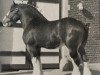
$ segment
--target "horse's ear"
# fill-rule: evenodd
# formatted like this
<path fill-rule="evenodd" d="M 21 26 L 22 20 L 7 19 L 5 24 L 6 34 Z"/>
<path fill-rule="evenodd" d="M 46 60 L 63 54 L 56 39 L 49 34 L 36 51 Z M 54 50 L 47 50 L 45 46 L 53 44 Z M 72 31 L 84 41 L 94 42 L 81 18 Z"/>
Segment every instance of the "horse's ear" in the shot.
<path fill-rule="evenodd" d="M 15 1 L 13 1 L 13 5 L 16 5 Z"/>
<path fill-rule="evenodd" d="M 27 4 L 31 4 L 32 6 L 32 0 L 28 0 Z"/>

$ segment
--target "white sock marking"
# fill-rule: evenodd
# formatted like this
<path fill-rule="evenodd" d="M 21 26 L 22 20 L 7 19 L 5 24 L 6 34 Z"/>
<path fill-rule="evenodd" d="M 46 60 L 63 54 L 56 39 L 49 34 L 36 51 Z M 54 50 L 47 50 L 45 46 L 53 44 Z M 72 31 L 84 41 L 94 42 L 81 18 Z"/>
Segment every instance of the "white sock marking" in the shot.
<path fill-rule="evenodd" d="M 86 62 L 84 62 L 84 68 L 83 75 L 91 75 L 91 72 L 88 66 L 88 63 Z"/>
<path fill-rule="evenodd" d="M 42 68 L 42 66 L 40 60 L 37 59 L 33 57 L 32 61 L 33 67 L 33 74 L 31 75 L 43 75 Z"/>

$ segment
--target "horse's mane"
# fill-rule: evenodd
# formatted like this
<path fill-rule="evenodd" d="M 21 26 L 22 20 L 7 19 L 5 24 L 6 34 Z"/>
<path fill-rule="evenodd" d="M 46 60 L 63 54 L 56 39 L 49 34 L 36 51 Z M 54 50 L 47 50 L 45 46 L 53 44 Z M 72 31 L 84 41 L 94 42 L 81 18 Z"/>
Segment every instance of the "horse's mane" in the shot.
<path fill-rule="evenodd" d="M 19 4 L 19 7 L 29 10 L 31 12 L 32 12 L 40 19 L 45 21 L 49 21 L 43 16 L 44 15 L 40 13 L 36 7 L 26 4 Z M 36 13 L 34 13 L 34 12 L 35 12 Z"/>

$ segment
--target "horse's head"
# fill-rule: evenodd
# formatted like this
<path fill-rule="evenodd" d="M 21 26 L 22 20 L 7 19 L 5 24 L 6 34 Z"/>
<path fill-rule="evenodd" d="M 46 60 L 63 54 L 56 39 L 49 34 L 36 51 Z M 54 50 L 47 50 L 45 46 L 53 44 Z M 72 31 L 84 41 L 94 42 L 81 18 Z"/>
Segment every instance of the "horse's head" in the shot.
<path fill-rule="evenodd" d="M 18 5 L 13 2 L 13 4 L 10 9 L 10 10 L 6 15 L 3 20 L 3 26 L 10 26 L 14 23 L 18 21 L 20 18 L 19 12 Z"/>
<path fill-rule="evenodd" d="M 6 26 L 11 26 L 13 22 L 14 23 L 17 22 L 19 19 L 23 25 L 24 24 L 28 23 L 29 25 L 29 22 L 34 22 L 32 23 L 40 21 L 39 22 L 47 21 L 47 19 L 36 9 L 37 8 L 29 4 L 17 4 L 13 2 L 13 4 L 10 9 L 10 10 L 4 18 L 3 21 L 3 25 Z M 24 22 L 26 23 L 23 23 Z"/>

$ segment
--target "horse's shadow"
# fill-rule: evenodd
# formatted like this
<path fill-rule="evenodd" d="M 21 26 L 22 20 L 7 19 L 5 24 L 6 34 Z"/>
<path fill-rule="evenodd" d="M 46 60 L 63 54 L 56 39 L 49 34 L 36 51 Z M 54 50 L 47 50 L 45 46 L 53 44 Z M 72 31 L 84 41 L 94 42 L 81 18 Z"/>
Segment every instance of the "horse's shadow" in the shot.
<path fill-rule="evenodd" d="M 3 27 L 3 24 L 0 20 L 0 27 Z"/>

